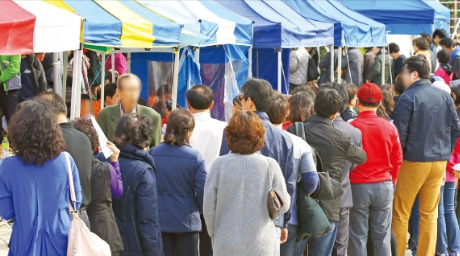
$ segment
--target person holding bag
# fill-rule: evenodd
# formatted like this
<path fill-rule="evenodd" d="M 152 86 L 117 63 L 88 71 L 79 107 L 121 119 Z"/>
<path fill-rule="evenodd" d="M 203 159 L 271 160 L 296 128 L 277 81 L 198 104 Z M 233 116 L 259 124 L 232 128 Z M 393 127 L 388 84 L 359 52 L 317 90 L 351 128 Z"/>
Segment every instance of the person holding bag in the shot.
<path fill-rule="evenodd" d="M 11 239 L 9 245 L 9 255 L 67 255 L 67 250 L 69 229 L 71 224 L 69 209 L 70 197 L 66 158 L 66 153 L 60 153 L 65 149 L 65 144 L 60 127 L 56 121 L 56 117 L 46 104 L 35 101 L 26 101 L 20 105 L 19 110 L 11 117 L 8 128 L 10 144 L 15 156 L 4 159 L 0 166 L 0 215 L 5 219 L 15 219 Z M 78 171 L 73 159 L 69 157 L 70 169 L 73 177 L 72 181 L 74 185 L 75 201 L 74 207 L 79 208 L 82 201 L 82 196 Z"/>
<path fill-rule="evenodd" d="M 223 256 L 251 256 L 255 255 L 274 256 L 279 255 L 279 246 L 280 242 L 275 231 L 275 224 L 270 216 L 267 202 L 270 190 L 274 190 L 282 203 L 279 212 L 284 214 L 291 205 L 291 199 L 288 193 L 283 175 L 278 164 L 274 159 L 263 156 L 259 152 L 264 144 L 265 131 L 262 121 L 253 111 L 239 111 L 231 118 L 225 130 L 225 136 L 231 152 L 216 159 L 211 167 L 205 187 L 203 212 L 209 234 L 212 239 L 214 255 Z"/>

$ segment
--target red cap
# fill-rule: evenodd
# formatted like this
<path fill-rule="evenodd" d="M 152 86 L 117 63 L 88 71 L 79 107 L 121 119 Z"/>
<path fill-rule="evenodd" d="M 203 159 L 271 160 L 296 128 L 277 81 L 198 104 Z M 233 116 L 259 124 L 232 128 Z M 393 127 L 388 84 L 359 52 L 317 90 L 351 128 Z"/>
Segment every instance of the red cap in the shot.
<path fill-rule="evenodd" d="M 382 94 L 380 89 L 379 86 L 373 83 L 364 83 L 358 91 L 357 94 L 358 99 L 365 102 L 370 103 L 379 103 L 382 99 Z"/>

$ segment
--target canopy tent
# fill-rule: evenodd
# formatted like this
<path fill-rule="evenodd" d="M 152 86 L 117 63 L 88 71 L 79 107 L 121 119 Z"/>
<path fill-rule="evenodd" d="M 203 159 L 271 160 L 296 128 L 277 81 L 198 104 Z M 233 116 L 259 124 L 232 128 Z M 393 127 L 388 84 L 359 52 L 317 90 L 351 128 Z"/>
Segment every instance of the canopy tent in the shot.
<path fill-rule="evenodd" d="M 445 6 L 436 0 L 422 0 L 422 1 L 433 9 L 435 10 L 434 25 L 434 29 L 444 29 L 446 32 L 448 36 L 449 34 L 449 26 L 451 15 L 450 9 Z"/>
<path fill-rule="evenodd" d="M 333 33 L 332 24 L 315 21 L 293 16 L 283 16 L 284 11 L 280 11 L 273 8 L 261 1 L 234 0 L 234 1 L 217 0 L 217 2 L 229 10 L 232 10 L 254 22 L 254 31 L 253 48 L 290 48 L 331 44 L 331 36 Z M 286 6 L 279 7 L 283 9 L 289 8 Z"/>
<path fill-rule="evenodd" d="M 320 21 L 334 23 L 334 46 L 364 47 L 381 46 L 386 45 L 386 28 L 384 24 L 375 21 L 345 7 L 337 1 L 326 0 L 320 1 L 288 0 L 283 0 L 283 2 L 305 18 L 314 19 Z"/>
<path fill-rule="evenodd" d="M 254 39 L 252 57 L 253 60 L 252 67 L 255 77 L 267 79 L 274 87 L 283 92 L 287 92 L 287 82 L 289 79 L 289 72 L 282 73 L 283 70 L 289 70 L 289 51 L 281 50 L 282 49 L 311 46 L 321 46 L 333 43 L 333 25 L 330 21 L 326 23 L 304 18 L 282 2 L 276 3 L 272 1 L 237 0 L 233 1 L 217 0 L 218 3 L 230 10 L 233 10 L 250 19 L 254 22 Z M 273 70 L 278 70 L 278 72 L 273 72 Z"/>
<path fill-rule="evenodd" d="M 185 92 L 194 84 L 201 82 L 200 64 L 219 65 L 223 66 L 224 73 L 218 73 L 217 69 L 211 68 L 207 70 L 213 70 L 213 75 L 218 76 L 222 75 L 223 80 L 219 80 L 220 84 L 214 83 L 213 90 L 216 92 L 221 89 L 227 92 L 224 101 L 229 103 L 237 95 L 238 91 L 227 90 L 230 88 L 238 88 L 247 80 L 248 68 L 247 54 L 244 60 L 239 60 L 240 56 L 238 53 L 246 51 L 252 43 L 252 21 L 233 12 L 212 1 L 189 1 L 169 0 L 167 1 L 139 1 L 151 10 L 178 23 L 183 25 L 185 29 L 192 31 L 200 31 L 207 39 L 193 45 L 199 47 L 194 50 L 191 48 L 182 49 L 180 55 L 181 56 L 179 65 L 180 69 L 179 79 L 178 96 L 178 103 L 185 107 Z M 167 62 L 172 58 L 150 55 L 146 59 L 136 54 L 132 55 L 133 60 L 143 60 L 135 65 L 137 69 L 148 70 L 147 61 L 154 61 Z M 216 102 L 216 109 L 222 117 L 224 113 L 228 113 L 228 107 L 220 107 L 220 104 Z M 245 63 L 241 65 L 232 65 L 229 63 L 235 59 Z M 148 81 L 148 72 L 143 72 L 140 78 L 144 81 Z M 216 64 L 216 59 L 220 60 L 220 64 Z M 214 56 L 212 62 L 209 56 Z M 211 76 L 208 71 L 207 76 Z"/>
<path fill-rule="evenodd" d="M 0 42 L 0 54 L 10 55 L 15 54 L 26 54 L 36 52 L 49 52 L 75 50 L 80 47 L 79 40 L 81 21 L 81 17 L 72 13 L 65 11 L 48 4 L 41 1 L 16 1 L 6 0 L 0 2 L 0 35 L 2 39 Z"/>
<path fill-rule="evenodd" d="M 210 1 L 197 1 L 161 0 L 159 1 L 138 1 L 142 4 L 153 11 L 182 25 L 186 28 L 192 31 L 198 31 L 209 39 L 193 45 L 202 47 L 206 46 L 230 44 L 241 45 L 252 45 L 252 25 L 251 21 L 238 15 L 238 14 L 231 12 L 217 4 Z"/>
<path fill-rule="evenodd" d="M 389 34 L 400 34 L 417 35 L 422 33 L 432 34 L 432 25 L 435 20 L 435 10 L 431 7 L 427 5 L 424 1 L 420 0 L 388 1 L 383 0 L 340 0 L 341 4 L 374 20 L 386 24 Z"/>

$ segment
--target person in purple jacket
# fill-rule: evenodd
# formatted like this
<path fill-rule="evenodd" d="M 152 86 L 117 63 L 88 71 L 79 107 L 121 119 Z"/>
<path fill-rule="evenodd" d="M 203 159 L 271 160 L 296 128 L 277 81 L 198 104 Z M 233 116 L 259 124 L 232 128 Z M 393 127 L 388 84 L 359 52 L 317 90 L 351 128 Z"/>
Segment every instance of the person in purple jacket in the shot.
<path fill-rule="evenodd" d="M 112 199 L 119 199 L 123 193 L 123 186 L 118 159 L 120 151 L 113 143 L 108 142 L 108 146 L 114 153 L 110 156 L 109 163 L 100 161 L 93 157 L 92 167 L 91 188 L 91 201 L 87 208 L 88 215 L 91 225 L 91 231 L 95 233 L 109 244 L 113 255 L 119 255 L 123 248 L 123 243 L 117 225 L 112 207 Z M 92 149 L 96 154 L 99 144 L 98 136 L 90 120 L 78 119 L 74 123 L 75 128 L 86 135 L 90 139 Z"/>

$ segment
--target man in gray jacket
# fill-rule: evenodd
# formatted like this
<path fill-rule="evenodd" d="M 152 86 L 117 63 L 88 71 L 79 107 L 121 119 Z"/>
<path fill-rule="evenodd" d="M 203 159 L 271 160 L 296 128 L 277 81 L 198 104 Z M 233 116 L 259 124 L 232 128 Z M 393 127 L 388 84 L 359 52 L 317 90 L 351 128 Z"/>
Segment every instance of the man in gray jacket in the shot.
<path fill-rule="evenodd" d="M 345 81 L 350 84 L 353 84 L 359 87 L 363 84 L 363 73 L 364 57 L 359 48 L 350 47 L 349 49 L 348 47 L 347 54 L 343 57 L 342 64 L 342 68 L 345 68 Z"/>

